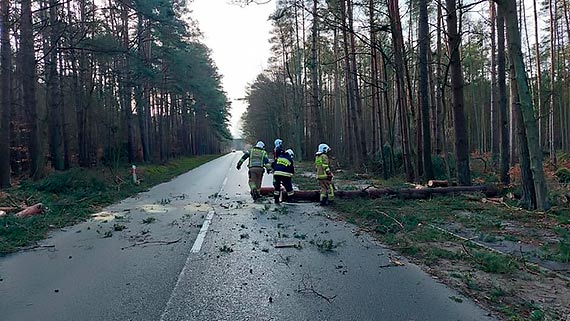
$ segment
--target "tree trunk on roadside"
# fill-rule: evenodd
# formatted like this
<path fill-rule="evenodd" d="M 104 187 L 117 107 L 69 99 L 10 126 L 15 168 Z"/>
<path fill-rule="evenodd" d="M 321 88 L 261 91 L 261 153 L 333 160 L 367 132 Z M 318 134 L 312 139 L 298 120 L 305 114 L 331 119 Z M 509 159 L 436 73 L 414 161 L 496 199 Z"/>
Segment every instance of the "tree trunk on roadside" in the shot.
<path fill-rule="evenodd" d="M 426 180 L 434 179 L 434 175 L 431 154 L 430 110 L 429 102 L 428 83 L 428 63 L 427 59 L 428 55 L 430 41 L 429 40 L 429 28 L 427 6 L 427 0 L 420 0 L 419 4 L 420 8 L 419 33 L 419 69 L 420 103 L 420 109 L 422 117 L 423 141 L 423 160 L 424 172 Z M 417 131 L 421 131 L 419 127 Z M 418 155 L 420 158 L 422 155 Z"/>
<path fill-rule="evenodd" d="M 490 48 L 491 54 L 491 73 L 491 113 L 490 117 L 491 125 L 491 153 L 493 166 L 499 165 L 500 136 L 500 118 L 498 117 L 499 113 L 499 102 L 497 84 L 497 58 L 496 51 L 497 53 L 496 36 L 496 24 L 497 20 L 496 13 L 496 6 L 493 0 L 489 0 L 490 10 L 491 46 Z"/>
<path fill-rule="evenodd" d="M 402 152 L 403 160 L 407 181 L 412 182 L 415 180 L 414 174 L 414 170 L 411 159 L 411 153 L 409 129 L 409 123 L 407 109 L 406 98 L 405 79 L 404 48 L 403 38 L 400 17 L 398 0 L 387 0 L 390 22 L 394 54 L 394 65 L 396 76 L 397 103 L 396 106 L 399 112 L 402 141 Z"/>
<path fill-rule="evenodd" d="M 530 93 L 528 85 L 521 45 L 521 37 L 518 25 L 518 18 L 515 0 L 497 0 L 498 4 L 502 7 L 505 17 L 507 36 L 511 61 L 514 67 L 514 75 L 516 79 L 517 90 L 527 138 L 533 182 L 536 194 L 536 207 L 540 210 L 544 210 L 548 207 L 547 200 L 547 190 L 542 160 L 543 160 L 542 151 L 540 145 L 537 120 L 535 116 Z"/>
<path fill-rule="evenodd" d="M 515 113 L 514 118 L 518 125 L 517 127 L 517 142 L 519 146 L 519 152 L 521 175 L 522 195 L 520 205 L 524 208 L 531 209 L 536 208 L 536 202 L 535 204 L 536 195 L 533 183 L 532 172 L 530 166 L 529 150 L 528 147 L 525 127 L 522 123 L 523 119 L 521 109 L 519 108 L 514 108 Z M 512 91 L 514 96 L 511 100 L 518 101 L 516 86 L 516 80 L 514 77 L 513 67 L 511 64 L 511 85 L 516 89 Z"/>
<path fill-rule="evenodd" d="M 535 51 L 537 74 L 537 87 L 536 94 L 538 107 L 539 123 L 538 121 L 539 141 L 542 146 L 544 140 L 544 127 L 544 113 L 542 101 L 542 72 L 541 63 L 539 35 L 538 18 L 538 10 L 537 1 L 533 0 L 534 25 Z"/>
<path fill-rule="evenodd" d="M 504 15 L 501 10 L 498 10 L 496 25 L 497 27 L 497 99 L 500 118 L 500 133 L 501 149 L 500 153 L 501 157 L 500 174 L 501 182 L 506 185 L 510 183 L 509 171 L 510 159 L 510 143 L 515 144 L 509 141 L 509 120 L 507 111 L 506 66 L 505 38 Z"/>
<path fill-rule="evenodd" d="M 548 115 L 549 151 L 551 164 L 556 165 L 557 161 L 556 157 L 555 142 L 554 123 L 556 103 L 556 57 L 556 41 L 557 35 L 555 10 L 556 12 L 555 2 L 551 0 L 549 2 L 550 33 L 550 64 L 551 62 L 550 71 L 550 96 L 549 100 L 550 104 Z"/>
<path fill-rule="evenodd" d="M 151 162 L 151 152 L 150 131 L 151 127 L 149 99 L 150 95 L 148 86 L 146 76 L 141 76 L 138 81 L 135 91 L 137 114 L 140 132 L 143 157 L 144 162 Z M 139 59 L 141 59 L 143 66 L 148 63 L 150 47 L 150 32 L 146 23 L 142 15 L 139 15 L 137 28 L 138 34 L 138 39 L 137 39 Z"/>
<path fill-rule="evenodd" d="M 357 51 L 355 39 L 355 34 L 353 24 L 354 17 L 352 0 L 348 0 L 348 7 L 347 5 L 348 13 L 349 29 L 353 31 L 349 33 L 350 39 L 350 46 L 351 80 L 353 84 L 353 96 L 352 98 L 354 102 L 356 121 L 354 125 L 355 136 L 357 140 L 357 147 L 356 151 L 358 152 L 360 161 L 364 161 L 368 155 L 367 149 L 365 127 L 363 119 L 362 102 L 362 98 L 360 92 L 358 79 L 357 58 Z M 360 166 L 360 162 L 359 162 L 354 165 Z"/>
<path fill-rule="evenodd" d="M 1 21 L 0 48 L 0 93 L 1 97 L 0 106 L 0 138 L 0 189 L 11 187 L 10 143 L 11 141 L 10 131 L 12 98 L 12 85 L 11 78 L 12 70 L 10 33 L 10 0 L 0 0 L 0 17 Z"/>
<path fill-rule="evenodd" d="M 48 58 L 46 56 L 47 82 L 47 93 L 48 109 L 50 140 L 50 149 L 52 165 L 56 170 L 65 170 L 63 127 L 63 114 L 62 101 L 60 101 L 61 96 L 59 92 L 59 76 L 57 71 L 59 38 L 60 38 L 58 15 L 58 2 L 55 0 L 49 0 L 48 4 L 49 6 L 49 43 L 50 45 Z"/>
<path fill-rule="evenodd" d="M 375 153 L 380 153 L 380 157 L 382 168 L 382 174 L 384 179 L 388 179 L 388 169 L 385 154 L 383 148 L 384 148 L 383 119 L 381 107 L 381 95 L 379 85 L 379 64 L 377 36 L 374 9 L 374 0 L 369 0 L 369 15 L 371 48 L 371 76 L 372 98 L 371 96 L 372 104 L 372 112 L 377 114 L 377 123 L 372 124 L 378 132 L 378 140 L 379 138 L 378 146 L 374 146 L 373 149 L 378 148 Z"/>
<path fill-rule="evenodd" d="M 21 65 L 20 68 L 22 76 L 22 83 L 24 110 L 26 111 L 30 131 L 28 148 L 30 160 L 30 176 L 34 179 L 41 179 L 44 175 L 44 166 L 45 158 L 41 147 L 39 134 L 36 95 L 36 63 L 34 45 L 33 23 L 32 18 L 31 0 L 22 0 L 21 3 L 20 61 Z"/>
<path fill-rule="evenodd" d="M 318 24 L 318 0 L 313 0 L 313 7 L 312 11 L 313 19 L 311 34 L 311 54 L 310 67 L 309 67 L 311 75 L 311 107 L 313 122 L 310 131 L 312 136 L 310 139 L 311 145 L 316 146 L 323 140 L 323 133 L 324 135 L 321 113 L 320 94 L 318 75 L 318 31 L 319 33 Z"/>
<path fill-rule="evenodd" d="M 464 108 L 464 83 L 460 55 L 461 35 L 458 29 L 458 18 L 457 13 L 456 0 L 446 0 L 447 14 L 447 24 L 450 55 L 450 65 L 454 123 L 455 137 L 455 146 L 457 173 L 457 180 L 460 185 L 471 185 L 471 178 L 469 160 L 470 154 L 469 143 Z"/>

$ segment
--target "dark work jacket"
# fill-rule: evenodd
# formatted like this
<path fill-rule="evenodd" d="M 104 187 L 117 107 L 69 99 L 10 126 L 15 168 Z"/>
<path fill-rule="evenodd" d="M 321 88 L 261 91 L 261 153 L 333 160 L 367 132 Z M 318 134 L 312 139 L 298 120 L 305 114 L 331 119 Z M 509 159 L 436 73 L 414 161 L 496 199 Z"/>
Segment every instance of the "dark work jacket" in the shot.
<path fill-rule="evenodd" d="M 294 174 L 294 165 L 292 157 L 287 153 L 283 152 L 281 152 L 278 156 L 277 154 L 277 159 L 273 162 L 272 166 L 274 171 L 274 175 L 279 176 L 292 177 Z"/>

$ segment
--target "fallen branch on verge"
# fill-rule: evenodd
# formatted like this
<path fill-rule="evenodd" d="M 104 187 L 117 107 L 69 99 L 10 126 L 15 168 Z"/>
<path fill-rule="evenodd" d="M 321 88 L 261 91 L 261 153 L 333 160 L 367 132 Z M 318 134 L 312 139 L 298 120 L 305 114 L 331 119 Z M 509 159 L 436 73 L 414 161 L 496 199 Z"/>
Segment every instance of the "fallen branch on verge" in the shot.
<path fill-rule="evenodd" d="M 55 248 L 55 245 L 41 245 L 37 244 L 39 245 L 35 245 L 22 248 L 21 250 L 25 251 L 27 250 L 31 250 L 39 248 Z"/>

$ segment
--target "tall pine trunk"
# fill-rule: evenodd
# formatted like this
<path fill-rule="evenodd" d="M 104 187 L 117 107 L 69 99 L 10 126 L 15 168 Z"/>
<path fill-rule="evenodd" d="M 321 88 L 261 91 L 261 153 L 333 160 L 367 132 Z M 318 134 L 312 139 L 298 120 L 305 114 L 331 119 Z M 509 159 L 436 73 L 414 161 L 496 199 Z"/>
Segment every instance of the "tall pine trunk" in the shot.
<path fill-rule="evenodd" d="M 544 210 L 548 207 L 547 200 L 547 190 L 542 160 L 543 160 L 542 151 L 540 145 L 537 120 L 535 116 L 530 93 L 528 85 L 521 45 L 521 38 L 515 0 L 499 0 L 498 4 L 504 8 L 505 19 L 509 49 L 509 55 L 514 68 L 514 74 L 516 81 L 517 91 L 525 129 L 526 133 L 526 138 L 529 150 L 530 164 L 536 196 L 536 207 L 540 210 Z"/>
<path fill-rule="evenodd" d="M 509 171 L 510 159 L 510 143 L 515 144 L 509 141 L 509 120 L 507 110 L 506 75 L 506 64 L 504 15 L 501 10 L 498 10 L 496 23 L 497 29 L 497 91 L 498 107 L 500 115 L 500 121 L 501 159 L 500 172 L 501 182 L 506 185 L 510 183 Z"/>
<path fill-rule="evenodd" d="M 399 112 L 400 126 L 402 141 L 402 153 L 406 177 L 409 182 L 413 182 L 415 178 L 413 165 L 411 159 L 410 134 L 410 125 L 407 112 L 406 91 L 404 53 L 404 44 L 399 9 L 399 4 L 398 0 L 387 0 L 389 12 L 392 39 L 394 50 L 394 65 L 396 80 L 397 102 L 396 107 Z"/>
<path fill-rule="evenodd" d="M 420 8 L 419 35 L 419 67 L 420 105 L 420 111 L 422 116 L 423 142 L 423 162 L 425 178 L 429 180 L 434 178 L 433 166 L 431 156 L 431 144 L 430 121 L 429 122 L 430 112 L 428 86 L 428 60 L 427 62 L 429 47 L 429 28 L 427 8 L 427 0 L 420 0 L 419 4 Z M 421 142 L 417 141 L 419 145 Z M 420 158 L 422 155 L 418 155 Z"/>
<path fill-rule="evenodd" d="M 30 160 L 30 176 L 34 179 L 41 179 L 44 175 L 44 166 L 45 158 L 41 147 L 39 134 L 36 95 L 36 63 L 34 45 L 33 23 L 32 19 L 31 0 L 22 0 L 21 3 L 20 60 L 21 66 L 23 98 L 24 108 L 26 112 L 30 131 L 28 148 Z"/>
<path fill-rule="evenodd" d="M 10 144 L 11 140 L 10 133 L 12 98 L 12 88 L 11 77 L 12 69 L 11 54 L 12 56 L 10 37 L 9 33 L 10 29 L 10 0 L 0 0 L 0 24 L 1 28 L 0 41 L 0 93 L 1 97 L 0 106 L 0 138 L 0 189 L 11 187 Z"/>
<path fill-rule="evenodd" d="M 49 39 L 50 46 L 49 51 L 49 56 L 46 60 L 47 78 L 47 94 L 50 138 L 50 147 L 52 166 L 57 170 L 65 170 L 63 128 L 63 114 L 62 101 L 60 101 L 61 96 L 59 92 L 59 77 L 57 69 L 58 59 L 58 48 L 60 35 L 59 29 L 58 12 L 58 2 L 55 0 L 49 0 L 49 20 L 50 24 Z"/>
<path fill-rule="evenodd" d="M 455 136 L 455 147 L 457 171 L 457 180 L 460 185 L 471 185 L 471 178 L 469 160 L 469 143 L 464 108 L 464 84 L 460 53 L 461 40 L 461 36 L 458 30 L 458 18 L 457 13 L 456 0 L 446 0 L 447 14 L 447 24 L 450 55 L 450 68 L 452 93 L 454 126 Z"/>

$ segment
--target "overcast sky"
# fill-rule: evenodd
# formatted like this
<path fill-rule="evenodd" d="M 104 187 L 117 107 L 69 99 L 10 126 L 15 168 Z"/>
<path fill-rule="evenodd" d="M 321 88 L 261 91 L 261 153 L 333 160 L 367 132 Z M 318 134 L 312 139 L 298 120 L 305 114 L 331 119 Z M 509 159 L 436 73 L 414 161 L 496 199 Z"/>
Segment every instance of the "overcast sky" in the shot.
<path fill-rule="evenodd" d="M 229 4 L 229 0 L 193 0 L 189 7 L 193 11 L 192 16 L 197 20 L 204 35 L 204 42 L 212 51 L 212 56 L 223 78 L 223 86 L 232 102 L 232 107 L 231 131 L 234 137 L 239 136 L 238 120 L 246 108 L 245 104 L 237 99 L 243 98 L 248 84 L 253 82 L 258 74 L 266 67 L 270 48 L 269 41 L 271 25 L 268 18 L 275 8 L 275 0 L 263 5 L 251 4 L 242 8 L 236 5 Z"/>

